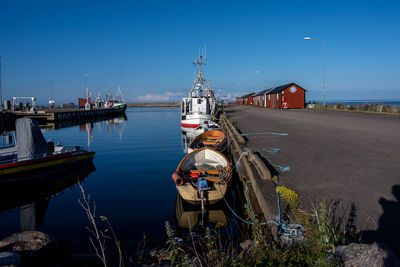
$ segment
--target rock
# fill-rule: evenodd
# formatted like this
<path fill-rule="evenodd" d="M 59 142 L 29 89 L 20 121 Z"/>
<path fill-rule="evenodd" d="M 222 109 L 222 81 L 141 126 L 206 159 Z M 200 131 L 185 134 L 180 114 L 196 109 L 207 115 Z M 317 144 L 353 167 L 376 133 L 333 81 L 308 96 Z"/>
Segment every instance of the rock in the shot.
<path fill-rule="evenodd" d="M 337 247 L 334 255 L 335 261 L 340 262 L 340 265 L 345 266 L 358 266 L 363 267 L 384 266 L 388 266 L 392 267 L 400 266 L 396 257 L 387 246 L 381 243 L 365 244 L 360 244 L 352 243 L 345 246 L 339 246 Z"/>
<path fill-rule="evenodd" d="M 150 251 L 150 256 L 156 259 L 157 259 L 158 263 L 161 263 L 165 261 L 170 261 L 170 257 L 169 253 L 167 249 L 154 249 Z"/>
<path fill-rule="evenodd" d="M 0 241 L 0 250 L 5 251 L 18 252 L 21 256 L 21 264 L 25 266 L 52 266 L 56 264 L 61 266 L 66 265 L 69 259 L 69 247 L 63 242 L 42 232 L 36 231 L 23 231 L 15 234 Z"/>
<path fill-rule="evenodd" d="M 243 259 L 246 255 L 247 254 L 253 250 L 256 246 L 256 243 L 252 240 L 246 240 L 240 243 L 240 248 L 241 246 L 242 250 L 238 256 L 239 259 Z"/>
<path fill-rule="evenodd" d="M 0 252 L 0 266 L 5 267 L 18 267 L 21 261 L 21 257 L 18 253 L 12 252 Z"/>

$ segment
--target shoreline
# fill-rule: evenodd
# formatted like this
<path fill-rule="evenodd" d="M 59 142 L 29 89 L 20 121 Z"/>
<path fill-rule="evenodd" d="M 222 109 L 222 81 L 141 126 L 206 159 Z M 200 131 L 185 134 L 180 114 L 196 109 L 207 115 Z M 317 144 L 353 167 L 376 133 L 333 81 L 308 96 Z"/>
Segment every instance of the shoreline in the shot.
<path fill-rule="evenodd" d="M 159 102 L 155 102 L 153 103 L 127 103 L 127 106 L 130 107 L 180 107 L 180 102 L 163 102 L 157 103 Z"/>

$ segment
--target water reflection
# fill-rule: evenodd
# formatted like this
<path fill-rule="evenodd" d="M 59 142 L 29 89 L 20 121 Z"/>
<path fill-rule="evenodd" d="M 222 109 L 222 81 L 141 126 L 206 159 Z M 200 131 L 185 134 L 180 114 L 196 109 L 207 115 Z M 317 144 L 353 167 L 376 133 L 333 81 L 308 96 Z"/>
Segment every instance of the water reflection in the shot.
<path fill-rule="evenodd" d="M 184 153 L 188 153 L 188 149 L 189 145 L 194 138 L 201 134 L 205 132 L 205 130 L 204 128 L 196 129 L 185 128 L 181 128 L 182 134 L 182 149 Z"/>
<path fill-rule="evenodd" d="M 43 178 L 39 179 L 20 182 L 16 181 L 10 182 L 0 182 L 0 212 L 15 209 L 19 210 L 20 228 L 21 231 L 30 230 L 36 230 L 42 226 L 49 203 L 51 198 L 57 196 L 74 185 L 83 180 L 91 173 L 95 171 L 95 166 L 91 163 L 82 165 L 77 168 L 72 169 L 47 175 Z"/>
<path fill-rule="evenodd" d="M 175 207 L 175 217 L 176 227 L 186 229 L 192 229 L 198 226 L 210 226 L 214 228 L 226 227 L 229 224 L 232 213 L 226 205 L 224 201 L 220 201 L 215 204 L 206 206 L 205 210 L 202 213 L 201 206 L 192 205 L 186 202 L 178 193 L 176 198 Z M 232 205 L 232 195 L 230 191 L 226 196 L 226 200 Z"/>
<path fill-rule="evenodd" d="M 113 117 L 112 116 L 106 117 L 99 117 L 82 120 L 61 121 L 57 122 L 49 122 L 45 124 L 39 126 L 43 129 L 48 129 L 52 130 L 71 127 L 84 125 L 89 123 L 93 125 L 94 124 L 98 124 L 103 125 L 101 124 L 115 125 L 113 126 L 123 123 L 125 123 L 126 125 L 127 117 L 125 114 L 123 114 Z"/>

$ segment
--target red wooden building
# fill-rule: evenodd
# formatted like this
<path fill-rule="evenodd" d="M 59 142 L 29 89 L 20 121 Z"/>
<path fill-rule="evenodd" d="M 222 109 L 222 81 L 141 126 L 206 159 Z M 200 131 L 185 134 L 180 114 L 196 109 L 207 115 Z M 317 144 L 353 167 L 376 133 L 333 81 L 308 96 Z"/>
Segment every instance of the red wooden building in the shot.
<path fill-rule="evenodd" d="M 236 99 L 236 103 L 239 104 L 253 104 L 253 95 L 255 95 L 255 93 L 251 93 L 249 94 L 244 95 L 240 97 L 237 97 Z"/>
<path fill-rule="evenodd" d="M 254 95 L 253 98 L 254 105 L 261 107 L 266 107 L 266 93 L 271 89 L 266 89 Z"/>
<path fill-rule="evenodd" d="M 252 105 L 253 103 L 253 97 L 255 94 L 256 93 L 251 93 L 249 94 L 248 94 L 244 96 L 243 95 L 244 100 L 244 104 Z"/>
<path fill-rule="evenodd" d="M 266 92 L 267 107 L 270 108 L 284 109 L 291 108 L 305 108 L 305 94 L 306 90 L 298 85 L 294 83 L 289 83 L 291 84 L 287 84 L 280 86 L 276 87 Z"/>

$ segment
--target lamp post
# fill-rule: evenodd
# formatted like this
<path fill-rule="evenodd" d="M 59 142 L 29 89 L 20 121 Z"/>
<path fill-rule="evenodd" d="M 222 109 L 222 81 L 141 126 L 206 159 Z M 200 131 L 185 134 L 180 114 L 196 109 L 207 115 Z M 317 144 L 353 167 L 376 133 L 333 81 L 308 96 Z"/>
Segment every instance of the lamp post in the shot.
<path fill-rule="evenodd" d="M 321 42 L 323 50 L 323 90 L 324 106 L 324 110 L 326 106 L 325 95 L 325 44 L 323 40 L 321 39 L 313 38 L 309 37 L 305 37 L 304 40 L 319 40 Z"/>

